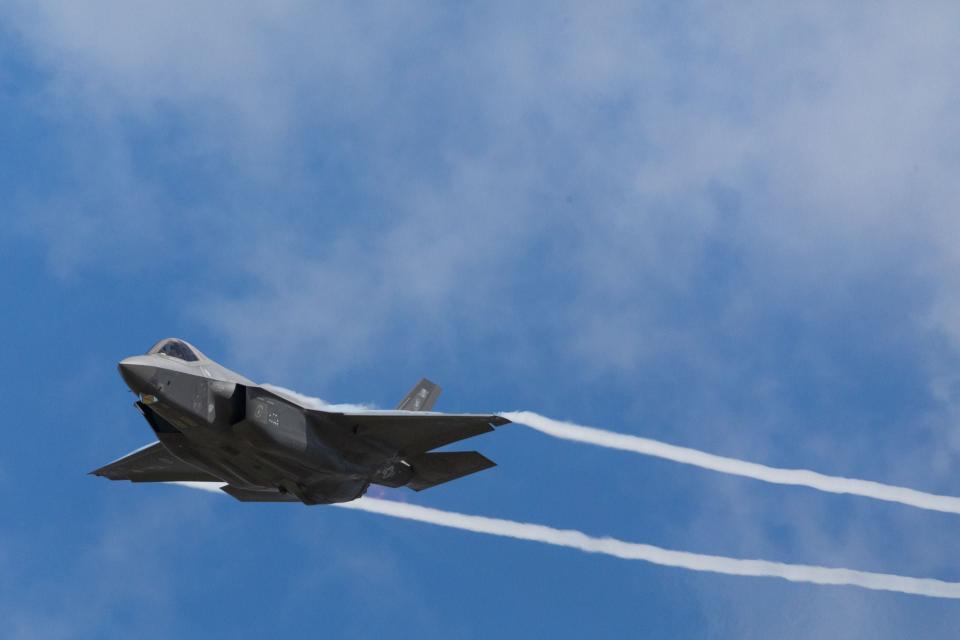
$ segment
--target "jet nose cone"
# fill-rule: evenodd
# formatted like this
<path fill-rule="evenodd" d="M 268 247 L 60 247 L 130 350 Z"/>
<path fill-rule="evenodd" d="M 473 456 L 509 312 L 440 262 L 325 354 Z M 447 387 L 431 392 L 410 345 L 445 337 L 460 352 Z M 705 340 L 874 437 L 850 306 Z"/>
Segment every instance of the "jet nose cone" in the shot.
<path fill-rule="evenodd" d="M 153 381 L 156 375 L 157 369 L 147 357 L 141 356 L 134 356 L 123 360 L 118 364 L 118 368 L 121 375 L 125 382 L 132 391 L 139 394 L 149 394 L 155 391 Z"/>

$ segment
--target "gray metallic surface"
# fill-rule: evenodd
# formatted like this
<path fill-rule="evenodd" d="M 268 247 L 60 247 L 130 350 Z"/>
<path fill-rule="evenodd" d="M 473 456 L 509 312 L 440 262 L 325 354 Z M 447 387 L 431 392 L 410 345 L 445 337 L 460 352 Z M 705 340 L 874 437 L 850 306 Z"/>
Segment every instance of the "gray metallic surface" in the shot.
<path fill-rule="evenodd" d="M 420 411 L 431 411 L 442 390 L 439 386 L 424 377 L 405 397 L 396 408 L 397 410 Z"/>
<path fill-rule="evenodd" d="M 442 389 L 423 378 L 393 411 L 334 412 L 314 409 L 259 385 L 213 361 L 184 341 L 170 338 L 159 342 L 146 355 L 127 358 L 119 363 L 120 374 L 129 388 L 140 398 L 136 404 L 159 440 L 91 473 L 99 476 L 135 482 L 216 481 L 227 483 L 223 490 L 240 501 L 298 501 L 308 504 L 343 502 L 362 497 L 371 483 L 394 487 L 406 486 L 419 491 L 496 465 L 477 452 L 428 453 L 432 449 L 493 430 L 509 420 L 493 415 L 430 413 Z"/>

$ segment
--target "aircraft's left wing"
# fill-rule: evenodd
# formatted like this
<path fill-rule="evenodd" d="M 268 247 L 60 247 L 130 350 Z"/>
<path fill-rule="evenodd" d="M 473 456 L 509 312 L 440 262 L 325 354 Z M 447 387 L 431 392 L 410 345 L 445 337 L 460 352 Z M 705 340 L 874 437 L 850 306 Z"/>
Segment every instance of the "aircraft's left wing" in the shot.
<path fill-rule="evenodd" d="M 349 428 L 352 433 L 378 441 L 403 455 L 416 455 L 461 440 L 492 431 L 497 426 L 508 424 L 511 420 L 495 415 L 423 413 L 386 411 L 366 413 L 338 413 L 320 412 L 324 417 Z"/>
<path fill-rule="evenodd" d="M 213 482 L 222 482 L 221 480 L 176 458 L 159 442 L 154 442 L 90 473 L 114 480 L 129 480 L 134 482 L 208 481 Z"/>

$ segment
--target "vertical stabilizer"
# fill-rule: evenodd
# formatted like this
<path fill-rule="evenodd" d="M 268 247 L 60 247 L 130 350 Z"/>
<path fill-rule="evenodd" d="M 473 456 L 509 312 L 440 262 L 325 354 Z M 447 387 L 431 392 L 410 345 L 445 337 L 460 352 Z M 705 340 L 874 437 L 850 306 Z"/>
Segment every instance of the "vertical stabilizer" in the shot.
<path fill-rule="evenodd" d="M 396 408 L 397 410 L 416 411 L 431 411 L 442 390 L 438 385 L 424 378 L 409 392 Z"/>

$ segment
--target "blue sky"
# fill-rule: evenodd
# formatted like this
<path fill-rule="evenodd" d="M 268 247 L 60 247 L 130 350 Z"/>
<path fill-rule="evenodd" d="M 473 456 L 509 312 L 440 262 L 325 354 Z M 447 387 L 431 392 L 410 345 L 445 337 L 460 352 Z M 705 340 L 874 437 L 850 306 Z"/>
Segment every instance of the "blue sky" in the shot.
<path fill-rule="evenodd" d="M 84 473 L 152 439 L 115 370 L 115 362 L 171 334 L 187 338 L 217 360 L 254 378 L 334 401 L 392 406 L 423 374 L 443 384 L 442 411 L 526 410 L 765 463 L 888 482 L 946 494 L 960 494 L 960 242 L 958 9 L 952 4 L 749 3 L 727 11 L 707 3 L 456 3 L 203 4 L 13 2 L 0 9 L 0 328 L 5 340 L 0 378 L 7 436 L 0 454 L 0 625 L 9 638 L 214 637 L 322 633 L 338 637 L 557 637 L 850 638 L 955 637 L 960 611 L 947 600 L 693 573 L 322 507 L 248 505 L 178 488 L 110 483 Z M 416 504 L 570 528 L 691 551 L 960 580 L 956 517 L 738 478 L 550 439 L 520 426 L 475 441 L 499 468 L 428 492 L 393 494 Z"/>

